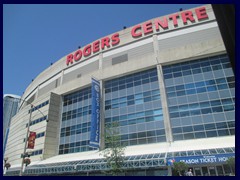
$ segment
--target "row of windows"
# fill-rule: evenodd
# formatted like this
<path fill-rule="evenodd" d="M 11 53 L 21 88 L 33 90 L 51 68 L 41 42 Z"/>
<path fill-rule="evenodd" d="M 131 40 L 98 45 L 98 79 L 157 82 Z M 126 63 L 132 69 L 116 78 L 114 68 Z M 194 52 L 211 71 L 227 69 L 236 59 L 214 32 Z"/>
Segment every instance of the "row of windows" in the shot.
<path fill-rule="evenodd" d="M 91 95 L 91 87 L 88 87 L 84 89 L 83 90 L 72 93 L 68 95 L 64 96 L 63 101 L 65 103 L 67 101 L 75 99 L 80 97 L 81 98 L 89 95 L 90 93 Z"/>
<path fill-rule="evenodd" d="M 91 128 L 92 127 L 86 127 L 88 128 L 83 128 L 70 131 L 62 132 L 60 136 L 63 137 L 71 136 L 72 135 L 79 134 L 83 133 L 90 132 Z"/>
<path fill-rule="evenodd" d="M 91 126 L 91 122 L 85 122 L 87 123 L 78 124 L 76 125 L 63 128 L 61 128 L 61 133 L 66 132 L 68 132 L 79 129 L 89 127 Z"/>
<path fill-rule="evenodd" d="M 41 108 L 41 107 L 45 107 L 44 106 L 49 104 L 49 100 L 46 101 L 34 107 L 30 110 L 29 109 L 29 114 L 32 109 L 32 112 Z"/>
<path fill-rule="evenodd" d="M 77 109 L 72 110 L 67 112 L 62 113 L 62 121 L 70 120 L 78 117 L 78 118 L 88 115 L 92 114 L 91 113 L 91 105 L 88 106 L 82 107 L 81 107 Z"/>
<path fill-rule="evenodd" d="M 78 147 L 66 149 L 59 150 L 59 154 L 67 154 L 81 152 L 88 151 L 97 150 L 93 148 L 88 146 L 80 146 L 82 147 Z"/>
<path fill-rule="evenodd" d="M 207 124 L 202 124 L 193 126 L 189 126 L 181 127 L 172 128 L 172 132 L 173 134 L 182 133 L 192 132 L 195 131 L 195 132 L 200 131 L 204 131 L 211 130 L 220 129 L 235 128 L 235 123 L 234 121 L 230 121 L 228 122 L 213 123 Z"/>
<path fill-rule="evenodd" d="M 138 118 L 129 120 L 121 121 L 119 123 L 120 126 L 126 126 L 136 124 L 151 122 L 156 121 L 161 121 L 163 120 L 163 116 L 162 115 L 158 115 L 156 116 L 151 116 Z M 106 125 L 110 125 L 112 121 L 110 123 L 106 123 Z"/>
<path fill-rule="evenodd" d="M 43 150 L 41 149 L 39 150 L 33 151 L 31 156 L 33 156 L 37 155 L 42 154 Z"/>
<path fill-rule="evenodd" d="M 130 95 L 126 97 L 117 98 L 110 100 L 105 101 L 105 110 L 118 108 L 127 106 L 132 105 L 139 104 L 143 104 L 144 102 L 148 102 L 161 99 L 160 98 L 160 91 L 158 90 L 151 90 L 153 91 L 148 91 L 141 93 L 136 94 L 134 95 Z"/>
<path fill-rule="evenodd" d="M 36 138 L 40 138 L 44 136 L 45 136 L 45 132 L 41 132 L 41 133 L 36 134 Z"/>
<path fill-rule="evenodd" d="M 198 68 L 210 67 L 213 66 L 226 63 L 230 63 L 229 62 L 227 55 L 218 55 L 220 56 L 216 56 L 205 58 L 199 59 L 197 60 L 184 62 L 175 64 L 169 65 L 164 66 L 163 71 L 164 74 L 170 73 L 174 73 L 182 71 L 195 69 Z"/>
<path fill-rule="evenodd" d="M 144 112 L 135 113 L 127 115 L 117 116 L 116 116 L 112 118 L 107 118 L 105 119 L 106 125 L 113 123 L 111 122 L 119 121 L 119 125 L 121 126 L 125 126 L 130 125 L 143 123 L 155 121 L 162 121 L 163 119 L 162 110 L 158 109 L 160 110 L 152 110 Z"/>
<path fill-rule="evenodd" d="M 141 79 L 135 82 L 130 82 L 130 83 L 119 86 L 117 86 L 105 89 L 105 93 L 108 93 L 121 90 L 128 88 L 135 87 L 133 86 L 138 86 L 149 83 L 154 82 L 158 80 L 158 79 L 157 75 L 156 77 L 152 77 L 149 79 L 145 79 L 141 80 Z"/>
<path fill-rule="evenodd" d="M 35 124 L 39 123 L 47 119 L 47 116 L 45 116 L 40 118 L 39 118 L 30 122 L 30 126 L 34 125 Z M 28 127 L 28 123 L 27 122 L 26 127 Z"/>
<path fill-rule="evenodd" d="M 131 146 L 135 145 L 148 144 L 162 142 L 166 142 L 166 137 L 164 136 L 160 136 L 156 137 L 152 137 L 144 138 L 136 139 L 121 141 L 120 144 L 122 146 Z M 109 147 L 109 144 L 106 143 L 106 147 Z"/>
<path fill-rule="evenodd" d="M 228 89 L 231 88 L 235 88 L 235 83 L 233 82 L 234 83 L 222 84 L 216 85 L 204 87 L 201 87 L 193 89 L 183 90 L 175 92 L 171 92 L 167 93 L 168 97 L 172 97 L 188 95 L 196 94 L 200 93 L 209 92 L 220 90 Z"/>
<path fill-rule="evenodd" d="M 216 130 L 201 132 L 190 133 L 180 134 L 174 134 L 173 137 L 174 141 L 182 140 L 193 139 L 204 138 L 215 137 L 222 136 L 235 135 L 235 128 L 230 128 L 232 129 L 226 129 Z"/>
<path fill-rule="evenodd" d="M 96 148 L 90 147 L 89 144 L 89 140 L 87 141 L 80 141 L 72 143 L 64 144 L 60 145 L 59 148 L 59 154 L 64 154 L 73 153 L 87 151 L 96 150 Z"/>
<path fill-rule="evenodd" d="M 165 135 L 165 131 L 164 129 L 160 129 L 160 130 L 149 131 L 141 132 L 136 133 L 128 134 L 121 135 L 120 139 L 123 140 L 127 140 L 141 138 L 156 136 L 160 136 Z"/>
<path fill-rule="evenodd" d="M 59 147 L 60 151 L 62 149 L 68 148 L 77 147 L 88 145 L 89 145 L 89 140 L 87 141 L 81 141 L 65 144 L 61 144 Z"/>
<path fill-rule="evenodd" d="M 220 65 L 222 64 L 216 65 L 211 67 L 211 66 L 194 69 L 191 69 L 183 71 L 166 74 L 164 74 L 164 79 L 167 79 L 180 77 L 189 75 L 202 73 L 209 72 L 216 70 L 224 69 L 229 68 L 231 68 L 231 64 L 229 63 L 225 63 L 227 64 L 224 64 Z"/>
<path fill-rule="evenodd" d="M 227 105 L 223 106 L 218 106 L 210 108 L 207 108 L 195 110 L 186 111 L 170 113 L 170 118 L 176 118 L 180 117 L 193 116 L 202 114 L 217 113 L 221 112 L 232 111 L 234 110 L 234 106 L 232 105 Z"/>
<path fill-rule="evenodd" d="M 31 155 L 29 156 L 34 156 L 39 155 L 43 153 L 43 150 L 41 149 L 39 150 L 31 151 Z M 22 153 L 20 157 L 23 158 L 23 154 Z"/>
<path fill-rule="evenodd" d="M 234 76 L 230 76 L 232 77 L 222 78 L 215 79 L 203 81 L 193 83 L 189 83 L 176 86 L 167 87 L 166 90 L 168 92 L 178 91 L 182 90 L 186 90 L 198 88 L 208 86 L 212 86 L 216 87 L 217 84 L 219 89 L 221 85 L 222 86 L 228 83 L 229 84 L 231 84 L 235 82 L 235 80 Z"/>
<path fill-rule="evenodd" d="M 157 76 L 157 69 L 155 68 L 153 69 L 152 69 L 136 73 L 119 78 L 105 82 L 105 89 L 106 89 L 118 86 L 127 85 L 125 84 L 136 82 L 142 79 L 146 79 L 151 80 L 149 79 Z"/>
<path fill-rule="evenodd" d="M 72 104 L 86 100 L 90 100 L 91 98 L 91 94 L 86 95 L 81 97 L 80 96 L 76 98 L 64 101 L 63 107 L 64 106 L 71 105 Z"/>
<path fill-rule="evenodd" d="M 154 116 L 158 115 L 162 115 L 162 109 L 153 109 L 155 110 L 150 110 L 142 112 L 133 113 L 126 115 L 116 116 L 108 118 L 105 118 L 105 122 L 107 123 L 109 122 L 116 121 L 131 120 L 131 119 L 133 120 L 138 118 L 151 116 L 154 115 Z"/>
<path fill-rule="evenodd" d="M 224 99 L 208 101 L 199 102 L 190 104 L 181 105 L 177 106 L 173 106 L 169 107 L 169 112 L 175 112 L 184 111 L 199 110 L 205 108 L 213 107 L 218 106 L 222 106 L 226 108 L 227 111 L 227 105 L 229 105 L 228 108 L 229 108 L 235 104 L 234 102 L 235 98 L 231 99 L 233 98 L 227 98 L 225 99 Z"/>

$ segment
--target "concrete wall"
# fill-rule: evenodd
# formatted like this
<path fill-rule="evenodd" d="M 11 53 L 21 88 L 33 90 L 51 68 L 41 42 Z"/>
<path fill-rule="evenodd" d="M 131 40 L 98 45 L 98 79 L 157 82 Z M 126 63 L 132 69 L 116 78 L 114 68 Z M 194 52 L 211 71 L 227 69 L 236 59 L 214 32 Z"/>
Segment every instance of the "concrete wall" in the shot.
<path fill-rule="evenodd" d="M 49 110 L 47 124 L 45 135 L 44 149 L 43 154 L 43 159 L 45 159 L 58 154 L 59 135 L 61 133 L 59 133 L 61 118 L 61 109 L 62 105 L 61 100 L 61 96 L 58 95 L 54 93 L 51 93 L 50 96 Z"/>

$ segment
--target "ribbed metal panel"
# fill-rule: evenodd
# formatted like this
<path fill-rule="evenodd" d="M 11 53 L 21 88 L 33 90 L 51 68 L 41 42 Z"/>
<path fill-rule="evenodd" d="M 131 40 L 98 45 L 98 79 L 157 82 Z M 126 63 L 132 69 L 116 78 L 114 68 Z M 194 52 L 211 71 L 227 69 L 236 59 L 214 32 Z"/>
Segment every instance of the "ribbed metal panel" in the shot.
<path fill-rule="evenodd" d="M 172 37 L 171 38 L 163 39 L 158 41 L 159 50 L 162 51 L 173 48 L 180 47 L 191 44 L 195 43 L 199 43 L 210 40 L 211 39 L 215 39 L 221 37 L 220 33 L 217 27 L 213 28 L 212 28 L 199 31 L 181 35 Z"/>
<path fill-rule="evenodd" d="M 113 65 L 118 63 L 113 63 L 114 59 L 119 57 L 123 58 L 127 53 L 128 60 L 126 61 L 137 60 L 138 57 L 143 57 L 154 52 L 153 45 L 153 43 L 149 43 L 147 44 L 133 48 L 129 50 L 123 52 L 117 53 L 111 56 L 109 56 L 103 59 L 103 68 L 105 68 Z M 121 62 L 126 62 L 124 61 L 123 61 Z"/>
<path fill-rule="evenodd" d="M 94 61 L 96 62 L 93 62 L 77 69 L 70 72 L 71 73 L 64 74 L 63 79 L 63 84 L 77 78 L 82 77 L 82 76 L 93 72 L 94 71 L 98 70 L 99 68 L 99 61 Z"/>
<path fill-rule="evenodd" d="M 128 61 L 128 54 L 123 54 L 123 55 L 116 57 L 112 58 L 112 65 L 118 64 L 123 62 Z"/>
<path fill-rule="evenodd" d="M 128 51 L 129 60 L 133 59 L 140 56 L 145 56 L 147 54 L 153 53 L 154 51 L 153 47 L 153 43 L 147 43 L 149 44 L 145 44 L 145 45 L 134 48 Z"/>

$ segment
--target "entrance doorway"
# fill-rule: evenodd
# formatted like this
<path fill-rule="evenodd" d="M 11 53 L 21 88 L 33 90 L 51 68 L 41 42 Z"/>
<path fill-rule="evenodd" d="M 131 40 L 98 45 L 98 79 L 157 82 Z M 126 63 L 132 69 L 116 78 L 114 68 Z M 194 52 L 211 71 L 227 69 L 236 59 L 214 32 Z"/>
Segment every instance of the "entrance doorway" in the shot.
<path fill-rule="evenodd" d="M 192 167 L 190 168 L 194 170 L 193 171 L 194 176 L 230 176 L 228 175 L 232 172 L 231 171 L 228 165 L 224 164 L 225 165 L 216 165 L 200 166 Z"/>

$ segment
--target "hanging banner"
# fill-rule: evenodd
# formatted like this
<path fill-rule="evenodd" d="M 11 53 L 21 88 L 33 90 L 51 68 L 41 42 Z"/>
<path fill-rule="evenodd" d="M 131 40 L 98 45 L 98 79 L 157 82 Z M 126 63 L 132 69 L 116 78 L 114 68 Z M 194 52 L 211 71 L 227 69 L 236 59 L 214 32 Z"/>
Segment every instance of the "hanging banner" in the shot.
<path fill-rule="evenodd" d="M 27 148 L 30 149 L 34 149 L 35 142 L 36 136 L 36 132 L 31 132 L 30 131 L 28 140 L 28 144 Z"/>
<path fill-rule="evenodd" d="M 93 78 L 92 79 L 92 85 L 91 90 L 92 94 L 91 117 L 91 130 L 90 141 L 89 146 L 99 148 L 99 144 L 100 128 L 100 82 L 97 80 Z"/>

